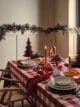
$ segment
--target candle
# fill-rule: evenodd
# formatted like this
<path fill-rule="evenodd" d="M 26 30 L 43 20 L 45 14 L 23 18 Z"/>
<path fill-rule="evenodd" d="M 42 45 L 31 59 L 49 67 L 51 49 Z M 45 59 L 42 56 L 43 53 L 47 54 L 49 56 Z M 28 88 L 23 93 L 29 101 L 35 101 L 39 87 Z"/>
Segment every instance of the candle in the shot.
<path fill-rule="evenodd" d="M 54 55 L 56 55 L 56 46 L 53 46 Z"/>
<path fill-rule="evenodd" d="M 52 57 L 53 55 L 53 48 L 51 47 L 50 49 L 49 56 Z"/>
<path fill-rule="evenodd" d="M 39 58 L 39 60 L 42 64 L 43 61 L 43 58 Z"/>
<path fill-rule="evenodd" d="M 46 44 L 44 48 L 45 56 L 45 67 L 47 63 L 47 47 Z"/>

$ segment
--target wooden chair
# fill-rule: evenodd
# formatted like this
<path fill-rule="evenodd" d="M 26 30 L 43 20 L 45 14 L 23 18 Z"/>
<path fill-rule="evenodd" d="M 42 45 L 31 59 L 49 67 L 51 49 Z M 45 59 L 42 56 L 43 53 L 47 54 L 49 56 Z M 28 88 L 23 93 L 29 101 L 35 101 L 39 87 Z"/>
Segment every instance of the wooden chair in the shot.
<path fill-rule="evenodd" d="M 4 82 L 7 81 L 10 83 L 7 87 L 4 87 L 0 89 L 0 107 L 8 107 L 11 103 L 12 107 L 14 107 L 14 103 L 18 101 L 21 101 L 22 105 L 22 107 L 24 106 L 24 103 L 23 102 L 26 98 L 25 94 L 21 91 L 21 90 L 16 84 L 17 82 L 21 82 L 13 79 L 3 77 L 3 76 L 4 75 L 0 76 L 0 80 L 3 80 Z M 4 72 L 8 72 L 6 71 L 10 72 L 7 70 L 7 71 L 2 69 L 0 69 L 0 71 Z"/>
<path fill-rule="evenodd" d="M 11 102 L 12 104 L 11 99 L 13 90 L 14 91 L 19 91 L 21 89 L 19 88 L 6 88 L 8 87 L 0 89 L 0 107 L 8 107 L 10 104 Z"/>

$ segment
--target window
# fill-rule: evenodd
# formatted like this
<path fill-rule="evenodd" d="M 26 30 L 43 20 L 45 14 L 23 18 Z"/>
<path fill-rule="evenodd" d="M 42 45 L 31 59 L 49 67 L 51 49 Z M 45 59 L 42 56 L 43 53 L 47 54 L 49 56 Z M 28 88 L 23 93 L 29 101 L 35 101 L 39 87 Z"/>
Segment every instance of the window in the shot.
<path fill-rule="evenodd" d="M 77 4 L 76 2 L 77 6 L 75 7 L 77 7 L 76 11 L 77 15 L 76 14 L 77 18 L 76 16 L 77 21 L 76 19 L 77 25 L 77 27 L 80 27 L 80 0 L 77 0 Z M 80 35 L 77 35 L 77 52 L 80 51 Z"/>

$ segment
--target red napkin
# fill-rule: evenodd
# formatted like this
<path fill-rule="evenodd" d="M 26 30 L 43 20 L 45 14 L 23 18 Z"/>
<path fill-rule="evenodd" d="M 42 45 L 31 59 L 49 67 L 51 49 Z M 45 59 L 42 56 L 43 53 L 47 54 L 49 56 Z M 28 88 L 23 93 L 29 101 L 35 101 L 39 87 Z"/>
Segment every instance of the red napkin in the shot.
<path fill-rule="evenodd" d="M 40 81 L 43 81 L 49 78 L 53 73 L 50 71 L 49 71 L 44 74 L 40 76 Z"/>

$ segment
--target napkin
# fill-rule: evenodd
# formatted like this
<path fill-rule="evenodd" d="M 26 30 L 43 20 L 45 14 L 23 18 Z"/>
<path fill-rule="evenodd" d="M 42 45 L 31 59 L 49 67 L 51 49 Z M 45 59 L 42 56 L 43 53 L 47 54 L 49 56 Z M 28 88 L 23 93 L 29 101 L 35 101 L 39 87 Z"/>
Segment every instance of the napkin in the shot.
<path fill-rule="evenodd" d="M 42 81 L 43 81 L 49 78 L 53 73 L 51 71 L 49 72 L 48 70 L 48 72 L 42 75 L 41 75 L 39 80 Z"/>

